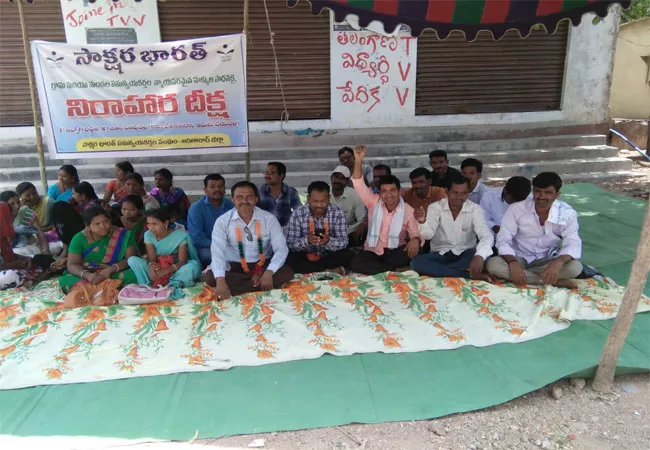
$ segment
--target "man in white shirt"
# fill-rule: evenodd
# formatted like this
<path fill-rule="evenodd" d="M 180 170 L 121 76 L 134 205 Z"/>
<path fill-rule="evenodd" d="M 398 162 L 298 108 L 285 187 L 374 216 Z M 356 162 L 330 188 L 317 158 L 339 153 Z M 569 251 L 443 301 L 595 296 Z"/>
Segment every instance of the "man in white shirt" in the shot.
<path fill-rule="evenodd" d="M 478 205 L 479 205 L 483 195 L 490 189 L 482 183 L 480 179 L 482 175 L 483 163 L 475 158 L 467 158 L 461 162 L 461 173 L 469 180 L 469 194 L 468 199 Z"/>
<path fill-rule="evenodd" d="M 480 205 L 484 212 L 485 218 L 489 228 L 496 234 L 499 232 L 503 216 L 510 205 L 524 200 L 530 195 L 531 189 L 531 183 L 529 179 L 521 176 L 516 176 L 510 178 L 504 187 L 488 189 L 484 194 L 481 200 Z"/>
<path fill-rule="evenodd" d="M 225 213 L 216 220 L 212 233 L 211 256 L 212 254 L 211 270 L 206 273 L 206 284 L 215 287 L 216 300 L 224 300 L 236 295 L 257 291 L 265 291 L 280 287 L 293 278 L 293 270 L 285 263 L 289 253 L 282 227 L 274 215 L 255 206 L 259 198 L 257 187 L 248 181 L 240 181 L 231 188 L 232 198 L 235 208 Z"/>
<path fill-rule="evenodd" d="M 561 287 L 575 288 L 574 280 L 582 271 L 580 260 L 582 243 L 578 233 L 579 229 L 576 211 L 565 202 L 558 200 L 562 183 L 561 177 L 552 171 L 539 174 L 533 180 L 533 197 L 511 205 L 504 215 L 497 239 L 497 248 L 500 256 L 492 258 L 486 263 L 489 273 L 500 278 L 513 281 L 517 286 L 550 284 Z"/>
<path fill-rule="evenodd" d="M 422 239 L 431 239 L 431 252 L 417 256 L 411 262 L 411 268 L 420 274 L 435 277 L 469 277 L 473 279 L 487 279 L 487 275 L 483 272 L 484 262 L 492 253 L 494 238 L 485 221 L 482 209 L 476 204 L 468 200 L 469 190 L 469 182 L 464 176 L 457 176 L 450 179 L 446 198 L 429 205 L 427 212 L 421 207 L 413 213 L 420 224 L 419 229 Z"/>
<path fill-rule="evenodd" d="M 348 228 L 349 246 L 353 247 L 362 245 L 365 240 L 365 236 L 367 228 L 367 209 L 354 189 L 347 186 L 350 181 L 351 172 L 346 166 L 337 166 L 331 174 L 332 192 L 329 203 L 342 209 L 345 214 Z"/>

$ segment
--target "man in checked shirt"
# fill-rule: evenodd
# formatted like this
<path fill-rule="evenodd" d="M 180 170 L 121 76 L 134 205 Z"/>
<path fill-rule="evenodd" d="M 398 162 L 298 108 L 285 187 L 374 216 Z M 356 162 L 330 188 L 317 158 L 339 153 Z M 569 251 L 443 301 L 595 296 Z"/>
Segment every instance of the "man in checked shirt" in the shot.
<path fill-rule="evenodd" d="M 352 256 L 352 252 L 346 248 L 348 243 L 347 223 L 345 213 L 338 207 L 330 204 L 330 187 L 326 182 L 316 181 L 310 184 L 308 188 L 308 204 L 300 207 L 293 212 L 287 227 L 287 244 L 290 252 L 286 262 L 298 273 L 308 273 L 328 271 L 343 275 L 347 272 L 345 268 Z"/>

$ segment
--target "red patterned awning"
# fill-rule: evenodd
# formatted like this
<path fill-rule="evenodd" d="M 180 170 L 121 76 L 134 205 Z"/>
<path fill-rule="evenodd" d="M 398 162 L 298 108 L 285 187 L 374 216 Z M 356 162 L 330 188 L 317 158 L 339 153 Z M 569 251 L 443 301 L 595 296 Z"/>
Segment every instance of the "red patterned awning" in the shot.
<path fill-rule="evenodd" d="M 373 21 L 379 21 L 383 23 L 385 31 L 391 34 L 399 24 L 410 26 L 412 36 L 418 36 L 426 29 L 434 29 L 440 38 L 445 39 L 452 30 L 459 30 L 465 33 L 467 39 L 473 40 L 479 31 L 486 30 L 491 31 L 496 39 L 501 38 L 509 29 L 517 29 L 522 36 L 527 36 L 533 26 L 542 25 L 550 32 L 554 32 L 559 22 L 568 19 L 575 25 L 579 24 L 583 14 L 593 12 L 602 17 L 606 16 L 609 8 L 612 4 L 619 3 L 625 8 L 629 7 L 631 0 L 309 0 L 313 14 L 319 14 L 324 8 L 334 11 L 337 22 L 342 22 L 349 13 L 359 16 L 359 26 L 366 27 Z M 299 0 L 286 0 L 290 7 L 295 6 Z"/>

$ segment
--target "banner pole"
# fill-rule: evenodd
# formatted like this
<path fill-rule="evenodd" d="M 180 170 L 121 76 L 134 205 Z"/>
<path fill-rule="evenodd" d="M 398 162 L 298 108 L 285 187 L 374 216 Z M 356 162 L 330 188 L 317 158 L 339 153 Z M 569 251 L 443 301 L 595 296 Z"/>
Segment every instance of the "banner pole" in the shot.
<path fill-rule="evenodd" d="M 245 60 L 244 62 L 245 72 L 247 75 L 247 54 L 248 38 L 249 16 L 249 0 L 244 0 L 243 23 L 243 30 L 245 47 L 244 52 L 244 56 Z M 251 173 L 250 138 L 248 134 L 247 138 L 248 142 L 248 150 L 245 155 L 245 176 L 247 181 L 250 181 L 251 177 Z M 247 116 L 247 122 L 246 126 L 248 131 L 248 113 Z"/>
<path fill-rule="evenodd" d="M 33 63 L 30 50 L 28 33 L 23 7 L 22 0 L 17 1 L 25 56 L 25 62 L 27 70 L 33 115 L 33 119 L 36 136 L 36 143 L 38 154 L 41 181 L 44 192 L 47 192 L 48 188 L 45 167 L 45 163 L 43 141 L 41 131 L 39 112 L 33 72 Z"/>

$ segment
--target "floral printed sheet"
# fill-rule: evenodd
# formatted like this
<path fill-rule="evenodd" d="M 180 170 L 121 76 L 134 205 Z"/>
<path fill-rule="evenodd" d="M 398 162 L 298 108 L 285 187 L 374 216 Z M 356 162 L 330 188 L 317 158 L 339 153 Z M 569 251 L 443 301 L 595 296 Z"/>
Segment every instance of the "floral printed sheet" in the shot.
<path fill-rule="evenodd" d="M 319 357 L 325 353 L 336 355 L 375 352 L 411 352 L 448 349 L 469 345 L 480 347 L 501 343 L 515 343 L 538 338 L 569 327 L 572 320 L 602 320 L 615 317 L 624 289 L 607 278 L 582 280 L 578 290 L 543 287 L 517 288 L 510 284 L 505 285 L 454 278 L 438 279 L 418 277 L 413 271 L 400 274 L 390 273 L 369 277 L 314 276 L 297 279 L 284 289 L 239 297 L 217 303 L 211 290 L 200 285 L 187 291 L 182 300 L 145 306 L 87 307 L 65 311 L 61 305 L 63 296 L 55 280 L 43 283 L 32 291 L 16 290 L 0 291 L 0 389 L 12 389 L 38 385 L 76 383 L 194 371 L 223 370 L 236 366 L 250 366 Z M 638 312 L 650 310 L 650 299 L 643 297 Z"/>

